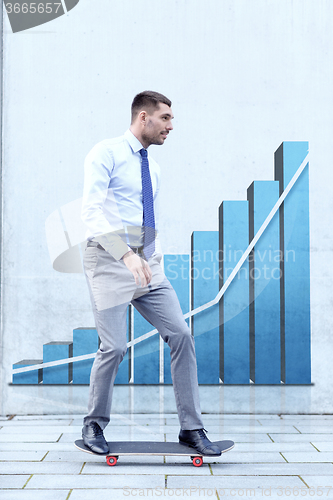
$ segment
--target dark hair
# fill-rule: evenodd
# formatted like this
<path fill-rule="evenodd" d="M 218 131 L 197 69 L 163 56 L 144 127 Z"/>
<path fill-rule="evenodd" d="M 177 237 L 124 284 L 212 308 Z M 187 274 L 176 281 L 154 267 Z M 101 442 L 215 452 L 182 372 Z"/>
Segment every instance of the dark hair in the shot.
<path fill-rule="evenodd" d="M 149 114 L 155 110 L 155 109 L 159 107 L 159 103 L 161 102 L 171 107 L 172 103 L 169 99 L 162 94 L 152 91 L 143 91 L 135 96 L 132 103 L 131 109 L 132 119 L 132 123 L 140 111 L 145 107 Z"/>

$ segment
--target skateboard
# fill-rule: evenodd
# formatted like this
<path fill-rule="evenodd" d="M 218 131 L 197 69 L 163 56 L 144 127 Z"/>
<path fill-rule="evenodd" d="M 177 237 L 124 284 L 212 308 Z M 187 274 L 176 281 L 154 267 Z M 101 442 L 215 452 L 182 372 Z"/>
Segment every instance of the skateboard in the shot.
<path fill-rule="evenodd" d="M 181 444 L 177 442 L 160 442 L 138 441 L 120 441 L 108 442 L 109 448 L 109 452 L 104 455 L 95 453 L 85 446 L 83 440 L 76 440 L 74 444 L 80 450 L 92 454 L 106 457 L 106 461 L 109 466 L 113 466 L 117 464 L 118 457 L 122 455 L 131 456 L 137 455 L 156 456 L 189 456 L 191 459 L 194 466 L 199 467 L 203 464 L 203 457 L 206 456 L 213 459 L 217 458 L 209 455 L 202 455 L 190 446 Z M 234 442 L 230 440 L 223 440 L 212 443 L 218 446 L 222 453 L 229 451 L 234 447 Z"/>

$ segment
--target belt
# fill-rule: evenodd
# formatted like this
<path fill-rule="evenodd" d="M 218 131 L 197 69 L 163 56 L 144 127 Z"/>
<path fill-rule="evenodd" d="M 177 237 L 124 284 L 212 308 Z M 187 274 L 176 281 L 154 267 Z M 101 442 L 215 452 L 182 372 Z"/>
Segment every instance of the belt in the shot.
<path fill-rule="evenodd" d="M 105 251 L 104 247 L 101 246 L 98 242 L 94 241 L 87 241 L 87 247 L 96 247 L 100 249 Z M 132 251 L 136 254 L 144 253 L 143 252 L 143 246 L 139 247 L 130 247 Z"/>
<path fill-rule="evenodd" d="M 137 254 L 143 253 L 143 246 L 139 247 L 130 247 L 133 252 Z"/>
<path fill-rule="evenodd" d="M 87 247 L 96 247 L 102 250 L 106 250 L 97 242 L 93 241 L 87 241 Z"/>

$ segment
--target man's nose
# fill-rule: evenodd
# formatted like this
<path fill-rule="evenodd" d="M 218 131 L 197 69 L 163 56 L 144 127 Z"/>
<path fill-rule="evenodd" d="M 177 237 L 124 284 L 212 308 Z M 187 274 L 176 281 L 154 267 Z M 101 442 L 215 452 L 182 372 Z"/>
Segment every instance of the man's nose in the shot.
<path fill-rule="evenodd" d="M 167 130 L 173 130 L 173 126 L 171 121 L 170 121 L 167 126 Z"/>

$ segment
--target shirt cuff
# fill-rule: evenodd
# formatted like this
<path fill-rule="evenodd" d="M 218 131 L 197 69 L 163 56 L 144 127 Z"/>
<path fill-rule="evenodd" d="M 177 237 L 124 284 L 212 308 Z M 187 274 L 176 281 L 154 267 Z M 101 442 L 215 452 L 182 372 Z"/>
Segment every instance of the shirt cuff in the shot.
<path fill-rule="evenodd" d="M 123 241 L 122 237 L 117 234 L 113 232 L 107 234 L 99 235 L 93 239 L 96 241 L 113 257 L 117 260 L 120 260 L 125 254 L 131 250 L 127 243 Z"/>

